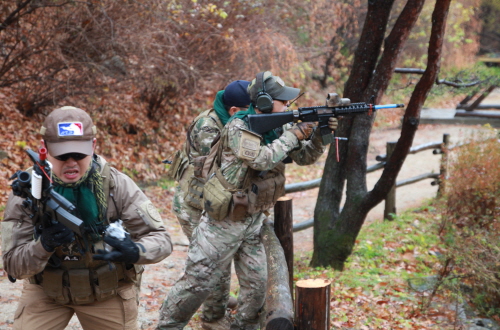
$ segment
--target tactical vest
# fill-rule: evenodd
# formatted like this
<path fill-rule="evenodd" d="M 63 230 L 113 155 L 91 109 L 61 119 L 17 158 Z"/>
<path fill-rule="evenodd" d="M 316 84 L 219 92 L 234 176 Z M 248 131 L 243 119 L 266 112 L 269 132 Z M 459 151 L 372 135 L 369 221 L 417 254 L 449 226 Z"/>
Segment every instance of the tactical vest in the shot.
<path fill-rule="evenodd" d="M 257 171 L 249 167 L 240 187 L 230 184 L 224 177 L 220 169 L 223 147 L 223 143 L 219 141 L 213 147 L 210 154 L 207 157 L 203 171 L 208 174 L 208 179 L 203 191 L 203 199 L 205 211 L 216 220 L 221 220 L 227 216 L 236 221 L 240 221 L 253 214 L 266 211 L 273 207 L 277 200 L 285 194 L 285 163 L 279 162 L 273 169 L 266 171 Z M 227 133 L 220 138 L 227 143 Z"/>
<path fill-rule="evenodd" d="M 82 252 L 76 244 L 56 248 L 54 254 L 43 271 L 28 279 L 31 283 L 38 284 L 42 286 L 46 294 L 59 304 L 73 304 L 78 305 L 91 303 L 95 301 L 104 301 L 116 295 L 119 282 L 137 282 L 144 267 L 136 264 L 125 270 L 125 264 L 96 260 L 92 260 L 92 253 L 100 249 L 104 249 L 104 241 L 93 242 L 92 251 Z M 103 180 L 103 187 L 105 196 L 110 196 L 110 189 L 114 187 L 114 182 L 111 178 L 109 164 L 106 163 L 101 173 Z M 79 237 L 74 237 L 83 245 L 84 241 Z"/>
<path fill-rule="evenodd" d="M 175 171 L 179 173 L 179 178 L 178 180 L 181 185 L 182 191 L 185 191 L 184 201 L 190 206 L 199 210 L 203 210 L 203 191 L 206 180 L 206 176 L 203 176 L 202 172 L 207 156 L 199 156 L 191 159 L 191 148 L 197 151 L 191 139 L 190 135 L 197 121 L 203 118 L 210 118 L 221 131 L 224 126 L 213 109 L 211 109 L 204 111 L 195 118 L 187 130 L 187 138 L 182 153 L 186 159 L 184 162 L 186 165 L 185 169 L 179 169 Z M 213 145 L 218 139 L 218 135 L 211 144 Z M 183 180 L 185 176 L 186 180 Z"/>

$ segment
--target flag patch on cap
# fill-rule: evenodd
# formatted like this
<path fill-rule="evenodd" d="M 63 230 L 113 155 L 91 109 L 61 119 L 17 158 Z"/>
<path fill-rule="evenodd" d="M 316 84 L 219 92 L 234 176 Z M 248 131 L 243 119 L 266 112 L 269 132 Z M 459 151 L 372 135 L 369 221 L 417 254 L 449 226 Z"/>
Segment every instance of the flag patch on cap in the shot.
<path fill-rule="evenodd" d="M 83 126 L 81 122 L 61 122 L 63 123 L 58 123 L 58 136 L 83 136 Z"/>

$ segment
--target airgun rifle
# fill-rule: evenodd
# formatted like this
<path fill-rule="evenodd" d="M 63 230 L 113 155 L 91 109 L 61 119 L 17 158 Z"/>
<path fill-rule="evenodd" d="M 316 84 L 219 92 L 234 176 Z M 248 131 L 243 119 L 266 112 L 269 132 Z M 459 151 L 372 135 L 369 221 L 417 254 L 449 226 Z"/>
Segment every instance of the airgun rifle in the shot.
<path fill-rule="evenodd" d="M 40 148 L 38 154 L 29 148 L 26 151 L 34 164 L 31 175 L 28 171 L 18 171 L 9 179 L 14 180 L 11 186 L 14 194 L 15 195 L 25 199 L 21 205 L 30 211 L 30 216 L 35 224 L 41 223 L 42 226 L 50 226 L 54 220 L 60 222 L 77 234 L 83 237 L 84 231 L 84 225 L 83 221 L 72 214 L 75 210 L 75 206 L 68 200 L 53 189 L 52 181 L 51 164 L 46 160 L 47 152 L 47 148 Z"/>
<path fill-rule="evenodd" d="M 288 123 L 297 122 L 318 122 L 318 124 L 323 144 L 326 145 L 333 142 L 335 138 L 328 126 L 328 121 L 330 117 L 334 117 L 365 113 L 371 114 L 374 110 L 389 108 L 399 108 L 404 107 L 404 104 L 398 104 L 376 105 L 362 102 L 358 103 L 350 103 L 349 98 L 341 98 L 335 93 L 328 93 L 326 100 L 326 106 L 300 107 L 296 110 L 279 113 L 247 115 L 249 127 L 252 131 L 258 134 L 262 134 L 269 131 L 282 126 Z"/>
<path fill-rule="evenodd" d="M 25 150 L 34 164 L 31 173 L 26 171 L 17 171 L 9 180 L 14 180 L 11 186 L 14 195 L 25 199 L 21 205 L 30 212 L 28 213 L 33 222 L 33 226 L 41 226 L 45 228 L 53 225 L 57 220 L 77 234 L 83 237 L 84 233 L 84 225 L 83 221 L 72 214 L 75 210 L 75 206 L 63 196 L 53 190 L 51 167 L 52 165 L 46 160 L 47 152 L 47 148 L 40 148 L 38 154 L 30 149 Z M 13 282 L 17 280 L 8 274 L 9 281 Z"/>

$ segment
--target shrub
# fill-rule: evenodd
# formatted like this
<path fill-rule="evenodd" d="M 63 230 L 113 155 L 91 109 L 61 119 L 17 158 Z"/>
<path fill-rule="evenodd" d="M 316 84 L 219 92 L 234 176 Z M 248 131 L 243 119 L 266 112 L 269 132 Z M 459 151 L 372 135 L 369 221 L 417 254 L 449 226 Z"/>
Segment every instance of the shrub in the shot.
<path fill-rule="evenodd" d="M 450 175 L 446 180 L 446 190 L 443 201 L 441 232 L 441 237 L 449 249 L 447 254 L 454 260 L 454 275 L 462 279 L 462 284 L 471 289 L 462 292 L 477 309 L 486 314 L 496 314 L 500 307 L 500 278 L 498 274 L 500 267 L 500 227 L 499 223 L 500 209 L 500 167 L 500 142 L 494 138 L 481 142 L 472 142 L 457 149 L 450 157 L 449 171 Z"/>

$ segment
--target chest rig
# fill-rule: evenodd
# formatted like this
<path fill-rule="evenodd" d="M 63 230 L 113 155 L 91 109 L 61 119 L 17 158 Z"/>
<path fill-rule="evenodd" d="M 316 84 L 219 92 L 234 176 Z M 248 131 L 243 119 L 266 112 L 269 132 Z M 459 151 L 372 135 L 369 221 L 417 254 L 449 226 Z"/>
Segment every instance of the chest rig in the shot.
<path fill-rule="evenodd" d="M 251 168 L 244 164 L 242 166 L 247 167 L 247 171 L 241 184 L 237 186 L 229 183 L 223 175 L 220 168 L 223 148 L 223 143 L 219 142 L 213 146 L 210 154 L 206 158 L 210 159 L 210 163 L 206 163 L 202 172 L 207 173 L 208 180 L 203 193 L 205 211 L 215 219 L 221 219 L 227 216 L 236 221 L 240 221 L 253 214 L 266 211 L 274 206 L 279 197 L 283 196 L 285 192 L 285 163 L 279 162 L 273 169 L 265 171 L 258 171 Z M 227 133 L 220 138 L 227 143 Z M 217 212 L 210 214 L 211 209 Z M 225 216 L 224 215 L 226 208 L 227 203 L 227 212 Z"/>
<path fill-rule="evenodd" d="M 89 252 L 81 249 L 83 239 L 75 236 L 77 242 L 56 248 L 53 255 L 44 270 L 29 279 L 30 283 L 38 284 L 42 286 L 46 294 L 56 302 L 62 304 L 87 304 L 97 301 L 103 301 L 115 296 L 120 282 L 133 282 L 137 281 L 142 270 L 142 266 L 131 265 L 128 268 L 125 264 L 95 260 L 91 257 L 96 250 L 105 248 L 102 239 L 92 243 Z M 114 188 L 114 182 L 111 178 L 109 163 L 105 163 L 101 172 L 103 179 L 103 188 L 105 196 L 110 197 L 110 189 Z"/>

